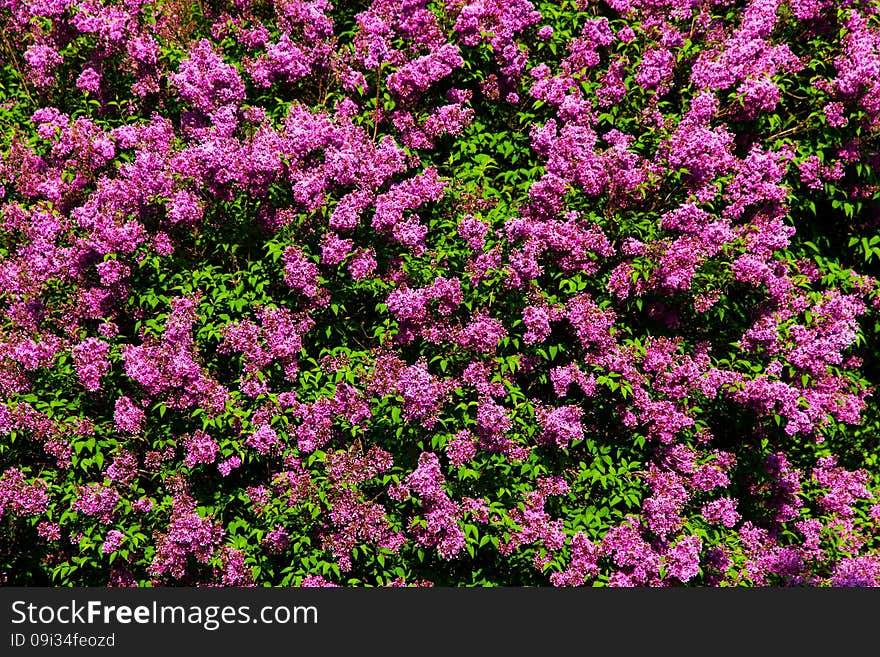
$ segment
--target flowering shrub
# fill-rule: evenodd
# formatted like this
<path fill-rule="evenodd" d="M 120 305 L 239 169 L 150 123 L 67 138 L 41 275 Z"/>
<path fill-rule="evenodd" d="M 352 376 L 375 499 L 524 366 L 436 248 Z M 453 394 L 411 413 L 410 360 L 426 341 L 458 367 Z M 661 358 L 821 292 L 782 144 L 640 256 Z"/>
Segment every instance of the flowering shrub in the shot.
<path fill-rule="evenodd" d="M 878 198 L 880 194 L 880 4 L 875 0 L 504 0 L 234 0 L 192 3 L 175 0 L 0 0 L 0 281 L 0 580 L 7 584 L 365 586 L 403 585 L 880 586 L 880 408 L 872 396 L 880 369 Z"/>

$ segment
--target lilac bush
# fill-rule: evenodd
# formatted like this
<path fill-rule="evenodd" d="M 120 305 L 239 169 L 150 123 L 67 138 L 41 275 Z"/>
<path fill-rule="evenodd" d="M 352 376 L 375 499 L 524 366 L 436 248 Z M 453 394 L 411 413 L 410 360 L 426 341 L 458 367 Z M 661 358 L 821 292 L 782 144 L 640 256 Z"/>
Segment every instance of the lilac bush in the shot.
<path fill-rule="evenodd" d="M 555 2 L 520 0 L 237 0 L 190 4 L 177 0 L 0 0 L 0 396 L 0 583 L 71 586 L 213 585 L 218 586 L 880 586 L 879 408 L 873 396 L 880 369 L 878 197 L 880 193 L 880 4 L 875 0 L 567 0 Z"/>

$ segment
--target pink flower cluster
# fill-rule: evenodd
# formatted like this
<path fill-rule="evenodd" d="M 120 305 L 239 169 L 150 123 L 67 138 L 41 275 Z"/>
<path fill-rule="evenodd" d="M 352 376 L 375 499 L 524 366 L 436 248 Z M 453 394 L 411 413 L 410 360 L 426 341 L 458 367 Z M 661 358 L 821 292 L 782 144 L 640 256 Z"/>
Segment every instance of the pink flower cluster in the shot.
<path fill-rule="evenodd" d="M 355 5 L 317 0 L 203 2 L 183 20 L 174 2 L 0 2 L 0 25 L 18 95 L 0 106 L 0 435 L 0 518 L 18 517 L 34 529 L 47 564 L 65 564 L 67 536 L 116 584 L 248 585 L 425 584 L 469 573 L 570 586 L 771 585 L 879 586 L 877 471 L 861 449 L 875 417 L 877 280 L 856 270 L 876 256 L 880 112 L 880 4 L 866 2 L 629 0 L 551 4 L 520 0 L 373 0 Z"/>

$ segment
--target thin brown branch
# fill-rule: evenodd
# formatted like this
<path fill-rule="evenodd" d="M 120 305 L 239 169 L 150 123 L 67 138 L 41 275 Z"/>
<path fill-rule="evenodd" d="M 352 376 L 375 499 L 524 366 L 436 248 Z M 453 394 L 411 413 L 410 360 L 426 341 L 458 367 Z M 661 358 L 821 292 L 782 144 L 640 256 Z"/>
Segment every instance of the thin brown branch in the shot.
<path fill-rule="evenodd" d="M 9 57 L 12 64 L 18 74 L 21 81 L 21 89 L 27 97 L 32 106 L 36 107 L 36 102 L 29 92 L 25 81 L 25 77 L 22 72 L 15 50 L 10 43 L 5 32 L 0 32 L 2 36 L 2 41 L 5 51 Z"/>
<path fill-rule="evenodd" d="M 377 76 L 376 105 L 374 115 L 374 129 L 372 138 L 374 142 L 377 138 L 380 112 L 381 90 L 382 71 L 384 67 L 384 61 L 379 68 Z"/>

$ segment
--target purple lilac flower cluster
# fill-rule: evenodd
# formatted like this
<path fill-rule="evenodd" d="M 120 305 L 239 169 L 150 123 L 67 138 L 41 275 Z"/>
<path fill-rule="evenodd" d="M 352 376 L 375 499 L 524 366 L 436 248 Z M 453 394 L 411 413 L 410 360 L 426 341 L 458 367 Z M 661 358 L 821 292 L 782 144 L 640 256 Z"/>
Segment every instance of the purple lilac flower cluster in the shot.
<path fill-rule="evenodd" d="M 31 580 L 113 585 L 592 585 L 628 586 L 737 585 L 880 586 L 880 477 L 876 457 L 877 314 L 880 207 L 880 3 L 818 0 L 619 0 L 540 3 L 528 0 L 228 1 L 186 4 L 177 0 L 0 2 L 2 82 L 13 94 L 0 107 L 0 518 L 21 546 L 0 542 L 0 580 L 13 570 L 16 552 L 39 554 Z"/>

